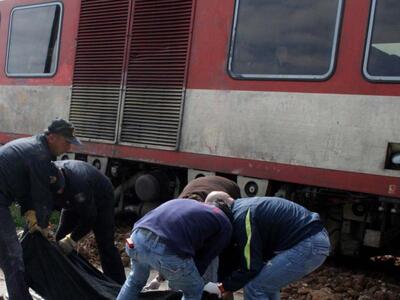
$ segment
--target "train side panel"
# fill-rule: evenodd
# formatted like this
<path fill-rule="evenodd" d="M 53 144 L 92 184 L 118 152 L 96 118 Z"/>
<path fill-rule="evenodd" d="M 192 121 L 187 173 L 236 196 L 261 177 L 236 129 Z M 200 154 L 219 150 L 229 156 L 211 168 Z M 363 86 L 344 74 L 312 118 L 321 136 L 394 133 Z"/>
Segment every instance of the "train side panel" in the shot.
<path fill-rule="evenodd" d="M 6 63 L 9 34 L 10 27 L 9 26 L 13 9 L 43 5 L 50 3 L 27 0 L 25 1 L 4 1 L 0 3 L 1 16 L 0 37 L 0 83 L 1 87 L 0 96 L 1 132 L 27 135 L 34 134 L 43 130 L 50 120 L 57 116 L 67 118 L 69 114 L 71 87 L 75 55 L 75 42 L 79 19 L 80 1 L 61 1 L 49 2 L 60 4 L 62 8 L 62 14 L 60 40 L 60 48 L 58 54 L 58 64 L 56 72 L 54 76 L 47 77 L 17 76 L 8 76 L 6 73 Z M 30 55 L 27 51 L 26 55 Z M 29 26 L 29 23 L 24 25 Z"/>

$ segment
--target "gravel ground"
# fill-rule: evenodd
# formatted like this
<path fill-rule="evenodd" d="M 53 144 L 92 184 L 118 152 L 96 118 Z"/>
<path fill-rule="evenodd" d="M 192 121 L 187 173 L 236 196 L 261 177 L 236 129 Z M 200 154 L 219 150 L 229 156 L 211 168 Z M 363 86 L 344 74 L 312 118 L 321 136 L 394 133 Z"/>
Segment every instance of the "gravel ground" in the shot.
<path fill-rule="evenodd" d="M 294 283 L 283 289 L 281 294 L 282 299 L 327 300 L 367 300 L 371 299 L 384 300 L 393 300 L 400 299 L 400 286 L 398 282 L 394 277 L 383 271 L 371 271 L 359 266 L 353 267 L 346 265 L 344 266 L 336 262 L 328 261 L 321 267 L 298 282 Z"/>
<path fill-rule="evenodd" d="M 282 300 L 296 299 L 303 300 L 367 300 L 371 299 L 382 300 L 400 300 L 400 258 L 386 256 L 376 259 L 380 264 L 380 270 L 370 270 L 372 263 L 368 266 L 364 266 L 358 261 L 354 263 L 354 260 L 334 261 L 330 259 L 321 267 L 301 280 L 292 284 L 282 289 L 281 294 Z M 83 254 L 94 264 L 98 264 L 97 252 L 93 237 L 89 237 L 80 244 L 79 251 Z M 124 265 L 129 268 L 129 259 L 124 250 L 125 237 L 129 236 L 130 228 L 126 228 L 118 230 L 116 237 L 117 245 L 120 250 Z M 234 294 L 236 300 L 243 300 L 242 290 Z M 397 279 L 392 274 L 394 273 L 398 273 Z M 382 264 L 386 264 L 391 268 L 386 268 Z M 398 269 L 393 269 L 397 266 Z"/>
<path fill-rule="evenodd" d="M 376 262 L 363 265 L 359 262 L 352 260 L 339 261 L 330 259 L 320 268 L 301 280 L 290 285 L 281 290 L 281 296 L 282 300 L 296 299 L 303 300 L 373 300 L 400 300 L 400 258 L 389 256 L 384 256 L 376 259 L 380 268 L 371 268 Z M 99 264 L 97 249 L 93 236 L 90 235 L 78 244 L 78 251 L 88 259 L 93 264 L 98 266 Z M 124 244 L 125 238 L 129 233 L 129 229 L 121 229 L 116 236 L 116 242 L 121 254 L 127 273 L 129 272 L 129 259 L 124 251 Z M 0 298 L 6 291 L 3 273 L 0 270 Z M 242 291 L 238 291 L 235 295 L 235 300 L 243 300 L 243 296 Z M 154 271 L 149 278 L 150 281 L 155 275 Z M 160 288 L 165 289 L 168 288 L 164 283 Z"/>

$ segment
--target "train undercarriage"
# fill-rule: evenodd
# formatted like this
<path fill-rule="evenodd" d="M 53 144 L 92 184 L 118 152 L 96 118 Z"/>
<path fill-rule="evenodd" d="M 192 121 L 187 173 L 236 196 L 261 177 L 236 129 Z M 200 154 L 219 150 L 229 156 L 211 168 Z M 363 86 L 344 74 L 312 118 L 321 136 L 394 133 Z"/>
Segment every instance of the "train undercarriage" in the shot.
<path fill-rule="evenodd" d="M 126 160 L 92 156 L 78 153 L 65 155 L 59 159 L 78 159 L 87 161 L 109 176 L 115 188 L 116 204 L 115 208 L 116 214 L 119 218 L 137 219 L 167 200 L 178 197 L 179 193 L 188 182 L 200 176 L 217 175 L 226 177 L 236 182 L 240 187 L 242 197 L 267 196 L 273 196 L 282 197 L 298 203 L 314 211 L 319 212 L 330 235 L 332 246 L 332 254 L 348 256 L 391 254 L 400 254 L 400 203 L 398 199 L 347 191 L 301 185 L 285 182 L 191 169 L 183 168 Z"/>

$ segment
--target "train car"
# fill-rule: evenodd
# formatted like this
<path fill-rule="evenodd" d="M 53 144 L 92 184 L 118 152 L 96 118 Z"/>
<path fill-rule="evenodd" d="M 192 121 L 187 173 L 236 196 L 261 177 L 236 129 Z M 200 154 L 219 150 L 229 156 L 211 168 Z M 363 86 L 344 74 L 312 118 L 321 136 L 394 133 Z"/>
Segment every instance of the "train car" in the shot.
<path fill-rule="evenodd" d="M 42 131 L 51 118 L 62 117 L 71 120 L 84 144 L 59 158 L 81 159 L 88 161 L 109 175 L 115 185 L 119 211 L 131 211 L 140 215 L 162 202 L 177 195 L 184 185 L 193 178 L 214 174 L 225 176 L 239 183 L 243 197 L 274 195 L 284 197 L 318 210 L 323 216 L 337 250 L 343 254 L 356 255 L 362 248 L 399 250 L 400 211 L 400 2 L 392 0 L 71 0 L 60 1 L 5 0 L 0 2 L 0 143 Z"/>

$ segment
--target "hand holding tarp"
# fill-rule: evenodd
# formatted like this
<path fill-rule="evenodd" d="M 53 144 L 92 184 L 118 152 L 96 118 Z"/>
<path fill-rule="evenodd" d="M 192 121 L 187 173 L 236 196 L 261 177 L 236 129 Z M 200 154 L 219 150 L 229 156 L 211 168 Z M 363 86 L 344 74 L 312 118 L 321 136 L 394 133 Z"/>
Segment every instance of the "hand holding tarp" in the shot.
<path fill-rule="evenodd" d="M 69 234 L 58 242 L 58 244 L 65 254 L 68 254 L 72 252 L 75 248 L 77 243 L 71 238 L 70 234 Z"/>
<path fill-rule="evenodd" d="M 222 293 L 218 284 L 219 283 L 209 282 L 204 286 L 204 288 L 203 290 L 211 294 L 214 294 L 218 296 L 218 298 L 220 298 L 222 297 Z"/>
<path fill-rule="evenodd" d="M 158 290 L 161 284 L 161 281 L 159 281 L 158 276 L 156 277 L 152 280 L 151 281 L 148 285 L 145 286 L 144 290 Z"/>

